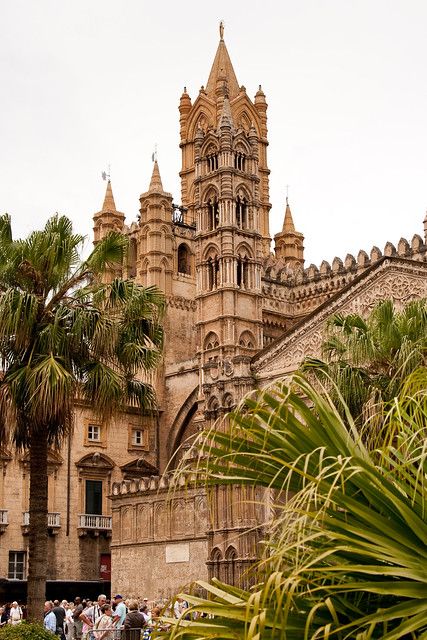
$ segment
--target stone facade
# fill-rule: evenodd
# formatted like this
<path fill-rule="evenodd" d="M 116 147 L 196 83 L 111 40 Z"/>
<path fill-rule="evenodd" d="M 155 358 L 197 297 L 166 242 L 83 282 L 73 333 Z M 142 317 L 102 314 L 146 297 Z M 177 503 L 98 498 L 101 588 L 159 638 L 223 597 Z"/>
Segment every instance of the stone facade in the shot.
<path fill-rule="evenodd" d="M 238 488 L 220 488 L 207 497 L 201 488 L 171 486 L 170 473 L 196 433 L 222 416 L 252 389 L 269 383 L 295 369 L 305 355 L 318 352 L 325 320 L 334 311 L 367 313 L 378 300 L 388 297 L 400 305 L 413 298 L 426 297 L 426 243 L 420 236 L 366 252 L 304 268 L 304 236 L 295 228 L 290 207 L 286 201 L 282 231 L 274 236 L 274 253 L 270 252 L 269 217 L 269 169 L 267 161 L 267 101 L 260 86 L 252 101 L 237 79 L 221 32 L 220 42 L 207 83 L 193 102 L 185 89 L 180 99 L 181 205 L 174 204 L 171 194 L 164 190 L 157 160 L 154 164 L 149 188 L 140 195 L 140 217 L 129 224 L 116 208 L 110 181 L 101 210 L 94 215 L 94 242 L 114 228 L 129 237 L 129 254 L 124 266 L 105 275 L 107 279 L 119 274 L 146 285 L 156 285 L 166 294 L 165 347 L 163 362 L 153 379 L 159 399 L 159 417 L 141 416 L 130 412 L 105 425 L 94 424 L 89 407 L 76 406 L 74 435 L 61 452 L 51 453 L 49 486 L 50 536 L 49 576 L 55 580 L 108 580 L 109 553 L 112 561 L 112 589 L 129 595 L 168 596 L 193 579 L 216 575 L 236 583 L 257 555 L 260 534 L 253 527 L 265 518 L 262 494 Z M 0 453 L 0 577 L 11 578 L 26 547 L 25 512 L 28 506 L 28 478 L 25 458 L 3 448 Z"/>

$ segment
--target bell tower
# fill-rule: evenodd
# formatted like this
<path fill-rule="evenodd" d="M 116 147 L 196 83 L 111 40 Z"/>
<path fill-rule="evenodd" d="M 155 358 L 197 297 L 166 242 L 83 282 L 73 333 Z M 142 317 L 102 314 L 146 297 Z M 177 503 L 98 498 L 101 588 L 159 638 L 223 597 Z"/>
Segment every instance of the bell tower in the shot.
<path fill-rule="evenodd" d="M 251 357 L 262 347 L 262 301 L 261 278 L 263 258 L 269 254 L 270 243 L 268 217 L 270 208 L 268 190 L 266 103 L 264 95 L 260 89 L 252 102 L 243 86 L 239 86 L 224 40 L 221 25 L 219 44 L 206 87 L 202 87 L 193 105 L 185 89 L 180 102 L 182 164 L 181 179 L 183 204 L 196 220 L 196 268 L 197 336 L 199 348 L 199 419 L 210 424 L 237 404 L 255 385 L 250 368 Z M 216 554 L 215 567 L 225 567 L 228 556 L 239 559 L 241 569 L 255 557 L 256 534 L 239 536 L 236 527 L 240 527 L 240 534 L 254 525 L 255 517 L 248 505 L 231 506 L 237 492 L 224 493 L 219 487 L 214 500 L 215 523 L 209 535 L 211 553 Z"/>

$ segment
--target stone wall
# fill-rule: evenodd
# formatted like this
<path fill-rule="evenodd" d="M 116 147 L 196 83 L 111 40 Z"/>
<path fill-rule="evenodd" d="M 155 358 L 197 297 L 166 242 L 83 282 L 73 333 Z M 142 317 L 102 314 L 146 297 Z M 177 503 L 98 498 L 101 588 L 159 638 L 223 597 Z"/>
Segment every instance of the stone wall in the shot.
<path fill-rule="evenodd" d="M 113 537 L 111 545 L 112 559 L 112 590 L 132 596 L 147 597 L 151 599 L 166 598 L 176 594 L 184 586 L 198 579 L 207 579 L 208 573 L 206 563 L 208 552 L 206 532 L 208 524 L 206 496 L 202 488 L 169 487 L 169 477 L 165 476 L 160 479 L 156 477 L 146 480 L 117 483 L 112 486 Z"/>

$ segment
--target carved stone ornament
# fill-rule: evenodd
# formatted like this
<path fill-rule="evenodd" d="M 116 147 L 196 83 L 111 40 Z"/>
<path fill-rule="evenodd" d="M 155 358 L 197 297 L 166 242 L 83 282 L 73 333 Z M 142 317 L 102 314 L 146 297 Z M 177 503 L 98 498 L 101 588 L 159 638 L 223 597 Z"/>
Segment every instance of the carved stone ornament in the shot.
<path fill-rule="evenodd" d="M 366 317 L 380 300 L 392 299 L 396 307 L 400 310 L 411 300 L 427 297 L 427 265 L 417 264 L 401 261 L 396 262 L 391 259 L 383 262 L 374 270 L 355 284 L 348 287 L 343 293 L 314 313 L 307 320 L 285 335 L 281 341 L 265 349 L 253 362 L 252 369 L 259 375 L 269 372 L 274 372 L 274 377 L 278 377 L 284 373 L 297 369 L 306 356 L 320 356 L 321 346 L 324 336 L 324 324 L 328 317 L 335 313 L 356 313 Z"/>

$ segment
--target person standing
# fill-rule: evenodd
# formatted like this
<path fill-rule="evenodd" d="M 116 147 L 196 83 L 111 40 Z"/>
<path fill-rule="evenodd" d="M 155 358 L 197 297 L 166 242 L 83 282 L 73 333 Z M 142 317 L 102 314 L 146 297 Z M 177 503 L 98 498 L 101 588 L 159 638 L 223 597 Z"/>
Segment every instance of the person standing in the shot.
<path fill-rule="evenodd" d="M 83 623 L 83 636 L 88 637 L 92 640 L 94 635 L 91 632 L 98 619 L 101 617 L 102 613 L 101 608 L 106 602 L 106 595 L 102 594 L 98 596 L 97 602 L 91 606 L 86 608 L 79 616 Z"/>
<path fill-rule="evenodd" d="M 146 625 L 146 621 L 144 615 L 138 609 L 138 602 L 135 600 L 131 600 L 129 603 L 129 610 L 125 618 L 124 623 L 123 640 L 139 640 L 141 637 L 141 631 Z"/>
<path fill-rule="evenodd" d="M 55 634 L 56 630 L 57 620 L 55 615 L 52 610 L 53 606 L 51 601 L 46 601 L 44 607 L 44 628 L 51 633 Z"/>
<path fill-rule="evenodd" d="M 10 609 L 9 616 L 9 622 L 13 625 L 19 624 L 22 620 L 23 615 L 21 607 L 19 606 L 17 601 L 14 601 Z"/>
<path fill-rule="evenodd" d="M 66 640 L 65 636 L 64 627 L 66 616 L 66 612 L 64 607 L 60 604 L 58 600 L 54 600 L 54 606 L 52 610 L 56 618 L 57 622 L 56 629 L 55 633 L 62 639 L 60 640 Z"/>
<path fill-rule="evenodd" d="M 114 640 L 114 627 L 112 617 L 112 610 L 111 605 L 107 603 L 101 607 L 101 616 L 95 624 L 92 632 L 94 636 L 94 640 Z"/>
<path fill-rule="evenodd" d="M 126 605 L 123 601 L 122 595 L 118 594 L 114 597 L 114 599 L 116 605 L 113 618 L 113 623 L 116 629 L 118 630 L 122 628 L 126 617 L 127 611 Z"/>

